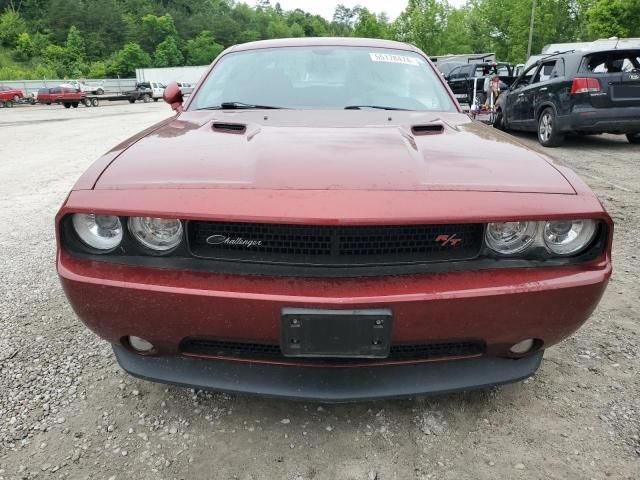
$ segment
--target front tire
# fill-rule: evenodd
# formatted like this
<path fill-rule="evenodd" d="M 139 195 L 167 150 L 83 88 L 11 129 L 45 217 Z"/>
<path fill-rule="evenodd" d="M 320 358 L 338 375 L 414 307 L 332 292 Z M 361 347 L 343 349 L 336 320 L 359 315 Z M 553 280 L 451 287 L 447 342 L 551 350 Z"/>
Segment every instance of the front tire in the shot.
<path fill-rule="evenodd" d="M 149 103 L 151 100 L 150 96 L 146 94 L 144 94 L 142 98 L 142 101 L 145 103 Z"/>
<path fill-rule="evenodd" d="M 552 108 L 546 108 L 539 117 L 538 122 L 538 139 L 541 145 L 552 148 L 560 146 L 564 141 L 564 135 L 558 131 L 555 112 Z"/>
<path fill-rule="evenodd" d="M 640 144 L 640 133 L 633 133 L 631 134 L 627 134 L 626 136 L 628 140 L 631 144 Z"/>
<path fill-rule="evenodd" d="M 20 97 L 17 95 L 16 94 L 13 98 L 13 102 L 15 103 L 19 103 L 20 101 Z"/>

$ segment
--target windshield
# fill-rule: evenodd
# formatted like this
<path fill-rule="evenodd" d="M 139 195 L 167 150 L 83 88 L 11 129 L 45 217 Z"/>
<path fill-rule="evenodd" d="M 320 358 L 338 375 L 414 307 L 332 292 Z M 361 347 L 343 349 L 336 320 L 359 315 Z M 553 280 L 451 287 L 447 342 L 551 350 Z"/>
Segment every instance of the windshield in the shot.
<path fill-rule="evenodd" d="M 193 100 L 190 109 L 220 108 L 230 104 L 258 107 L 263 106 L 297 109 L 343 109 L 347 107 L 369 107 L 426 111 L 456 111 L 456 107 L 432 68 L 423 57 L 413 52 L 388 49 L 353 47 L 295 47 L 254 50 L 227 54 L 216 65 Z"/>

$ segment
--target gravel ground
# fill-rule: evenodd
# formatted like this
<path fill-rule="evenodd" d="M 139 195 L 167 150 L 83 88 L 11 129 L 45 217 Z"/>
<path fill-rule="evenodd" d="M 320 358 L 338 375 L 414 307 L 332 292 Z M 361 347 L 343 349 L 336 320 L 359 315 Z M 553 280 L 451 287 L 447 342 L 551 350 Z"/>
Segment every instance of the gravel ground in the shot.
<path fill-rule="evenodd" d="M 324 406 L 317 404 L 198 392 L 145 382 L 127 376 L 118 367 L 108 346 L 87 330 L 68 307 L 54 270 L 53 216 L 76 179 L 97 156 L 131 134 L 169 115 L 166 104 L 125 104 L 67 110 L 60 107 L 24 107 L 0 112 L 0 240 L 3 280 L 0 303 L 0 480 L 41 478 L 104 479 L 364 479 L 595 479 L 640 478 L 640 446 L 639 275 L 640 147 L 629 145 L 623 137 L 603 136 L 570 139 L 565 147 L 546 151 L 581 174 L 594 189 L 616 221 L 614 254 L 615 272 L 602 303 L 586 326 L 565 342 L 549 350 L 537 375 L 528 381 L 491 390 L 408 400 Z M 534 136 L 518 135 L 525 144 L 536 145 Z"/>

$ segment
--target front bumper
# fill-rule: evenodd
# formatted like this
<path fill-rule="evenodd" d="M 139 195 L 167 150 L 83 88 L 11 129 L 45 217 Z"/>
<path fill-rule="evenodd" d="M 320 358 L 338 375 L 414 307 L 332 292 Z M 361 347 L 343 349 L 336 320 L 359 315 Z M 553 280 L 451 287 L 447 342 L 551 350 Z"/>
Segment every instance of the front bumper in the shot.
<path fill-rule="evenodd" d="M 508 269 L 383 277 L 335 279 L 279 278 L 165 270 L 111 264 L 77 258 L 59 250 L 58 269 L 67 297 L 79 317 L 94 331 L 113 344 L 118 361 L 131 374 L 145 379 L 205 389 L 334 402 L 460 391 L 517 381 L 534 374 L 542 357 L 541 351 L 518 359 L 507 358 L 510 346 L 526 338 L 537 339 L 537 348 L 547 348 L 571 334 L 585 322 L 603 294 L 612 269 L 609 258 L 580 266 Z M 284 308 L 349 309 L 384 308 L 393 311 L 392 344 L 427 344 L 468 339 L 480 340 L 486 347 L 483 354 L 475 357 L 396 361 L 377 360 L 355 364 L 311 365 L 302 360 L 285 363 L 268 359 L 226 357 L 213 354 L 195 357 L 182 350 L 184 339 L 199 338 L 263 344 L 279 344 L 281 315 Z M 155 346 L 155 354 L 147 356 L 132 352 L 125 337 L 133 335 L 145 338 Z"/>
<path fill-rule="evenodd" d="M 403 397 L 470 390 L 519 381 L 533 375 L 540 365 L 543 351 L 520 359 L 493 358 L 489 357 L 430 363 L 349 368 L 311 368 L 281 365 L 272 365 L 208 359 L 204 360 L 177 356 L 150 357 L 138 355 L 118 345 L 113 345 L 115 355 L 122 368 L 137 378 L 199 389 L 236 393 L 247 393 L 265 396 L 328 402 L 341 402 Z"/>
<path fill-rule="evenodd" d="M 617 108 L 607 108 L 576 111 L 567 116 L 558 118 L 561 131 L 569 132 L 574 131 L 596 133 L 633 133 L 640 132 L 640 107 L 621 107 Z"/>
<path fill-rule="evenodd" d="M 181 342 L 189 337 L 253 343 L 279 344 L 282 310 L 287 308 L 330 309 L 388 309 L 393 313 L 392 344 L 427 344 L 468 339 L 481 340 L 486 346 L 486 355 L 507 357 L 510 346 L 526 338 L 539 339 L 545 348 L 562 340 L 579 328 L 587 319 L 600 300 L 611 273 L 610 259 L 577 266 L 505 269 L 381 277 L 327 279 L 248 276 L 167 270 L 119 265 L 76 258 L 60 250 L 58 261 L 58 270 L 64 290 L 74 310 L 90 329 L 113 344 L 125 344 L 124 337 L 134 335 L 150 340 L 160 355 L 181 355 Z"/>

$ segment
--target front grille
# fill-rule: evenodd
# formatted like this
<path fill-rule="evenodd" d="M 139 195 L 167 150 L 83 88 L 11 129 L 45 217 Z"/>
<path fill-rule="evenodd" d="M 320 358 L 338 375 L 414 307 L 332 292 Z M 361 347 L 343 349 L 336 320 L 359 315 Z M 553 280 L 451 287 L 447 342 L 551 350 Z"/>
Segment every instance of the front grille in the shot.
<path fill-rule="evenodd" d="M 220 357 L 228 357 L 236 359 L 244 359 L 298 363 L 340 363 L 361 362 L 372 363 L 390 361 L 415 361 L 478 356 L 485 352 L 484 342 L 474 341 L 467 341 L 413 345 L 401 344 L 391 346 L 389 356 L 383 359 L 337 358 L 293 358 L 283 356 L 279 345 L 273 344 L 264 344 L 198 339 L 186 339 L 180 347 L 183 354 L 190 355 Z"/>
<path fill-rule="evenodd" d="M 372 226 L 326 226 L 225 222 L 190 221 L 187 228 L 189 244 L 192 254 L 198 257 L 211 259 L 298 265 L 344 266 L 355 265 L 388 265 L 471 259 L 478 255 L 482 246 L 483 224 L 396 225 Z"/>

